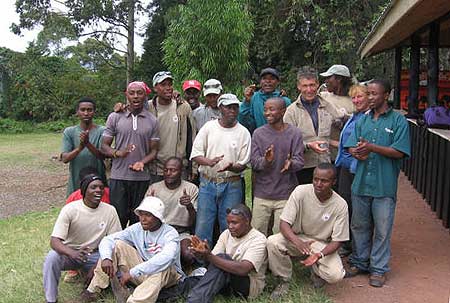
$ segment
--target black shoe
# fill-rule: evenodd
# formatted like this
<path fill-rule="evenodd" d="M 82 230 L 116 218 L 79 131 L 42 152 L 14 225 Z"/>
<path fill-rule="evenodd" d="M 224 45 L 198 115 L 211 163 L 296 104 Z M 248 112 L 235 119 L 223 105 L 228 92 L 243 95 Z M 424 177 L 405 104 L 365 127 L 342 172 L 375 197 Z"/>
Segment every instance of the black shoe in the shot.
<path fill-rule="evenodd" d="M 380 288 L 381 287 L 385 284 L 386 278 L 384 274 L 378 274 L 372 273 L 369 278 L 369 285 L 373 286 L 374 287 Z"/>
<path fill-rule="evenodd" d="M 351 265 L 353 266 L 351 266 L 344 271 L 346 271 L 345 274 L 344 278 L 349 278 L 357 276 L 357 275 L 366 274 L 367 272 L 363 270 L 358 268 L 358 267 Z"/>

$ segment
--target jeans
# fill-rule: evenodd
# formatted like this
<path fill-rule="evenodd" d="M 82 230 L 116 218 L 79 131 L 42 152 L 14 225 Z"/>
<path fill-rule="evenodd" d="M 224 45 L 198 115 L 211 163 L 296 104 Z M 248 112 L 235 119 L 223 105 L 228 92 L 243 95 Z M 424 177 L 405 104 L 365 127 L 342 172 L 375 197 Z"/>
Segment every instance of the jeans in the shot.
<path fill-rule="evenodd" d="M 212 239 L 215 220 L 218 218 L 220 230 L 221 233 L 227 228 L 226 215 L 226 210 L 240 203 L 241 203 L 242 197 L 241 180 L 231 182 L 215 183 L 207 180 L 201 177 L 200 182 L 198 201 L 197 210 L 195 234 L 201 239 L 206 239 L 211 247 L 213 246 Z"/>
<path fill-rule="evenodd" d="M 84 264 L 76 260 L 72 259 L 65 255 L 60 254 L 53 250 L 50 250 L 45 259 L 43 266 L 43 281 L 45 297 L 47 302 L 57 302 L 59 280 L 61 275 L 61 271 L 78 269 L 82 269 L 83 271 L 87 272 L 94 266 L 95 266 L 99 258 L 99 254 L 98 251 L 91 253 Z"/>
<path fill-rule="evenodd" d="M 395 212 L 396 200 L 391 197 L 385 197 L 379 198 L 366 196 L 352 195 L 352 204 L 353 212 L 351 221 L 352 241 L 352 254 L 349 259 L 349 263 L 362 270 L 377 274 L 383 274 L 389 271 L 389 261 L 391 253 L 390 241 Z"/>

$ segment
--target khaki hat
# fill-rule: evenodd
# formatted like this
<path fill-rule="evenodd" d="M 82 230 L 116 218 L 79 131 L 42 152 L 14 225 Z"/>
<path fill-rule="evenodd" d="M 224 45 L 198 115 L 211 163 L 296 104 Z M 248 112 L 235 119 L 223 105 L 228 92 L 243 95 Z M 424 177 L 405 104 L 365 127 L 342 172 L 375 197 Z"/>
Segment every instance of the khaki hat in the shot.
<path fill-rule="evenodd" d="M 349 69 L 344 65 L 332 65 L 326 72 L 320 73 L 320 76 L 325 77 L 329 77 L 333 75 L 338 75 L 346 77 L 351 77 Z"/>
<path fill-rule="evenodd" d="M 171 72 L 167 71 L 160 71 L 155 74 L 153 78 L 153 87 L 162 82 L 166 79 L 168 79 L 168 78 L 173 80 L 173 76 L 172 76 Z"/>
<path fill-rule="evenodd" d="M 224 94 L 219 97 L 217 102 L 218 106 L 225 105 L 223 106 L 227 106 L 233 104 L 240 104 L 240 102 L 236 96 L 236 95 L 228 93 L 226 94 Z"/>
<path fill-rule="evenodd" d="M 222 91 L 223 90 L 222 85 L 220 81 L 215 79 L 208 79 L 204 84 L 203 91 L 203 95 L 206 96 L 209 94 L 215 94 L 219 95 Z"/>
<path fill-rule="evenodd" d="M 143 211 L 151 213 L 152 215 L 156 217 L 163 223 L 165 222 L 164 214 L 165 210 L 165 208 L 164 204 L 159 198 L 151 196 L 148 196 L 144 198 L 144 199 L 138 207 L 134 210 L 135 214 L 139 216 L 138 212 Z"/>

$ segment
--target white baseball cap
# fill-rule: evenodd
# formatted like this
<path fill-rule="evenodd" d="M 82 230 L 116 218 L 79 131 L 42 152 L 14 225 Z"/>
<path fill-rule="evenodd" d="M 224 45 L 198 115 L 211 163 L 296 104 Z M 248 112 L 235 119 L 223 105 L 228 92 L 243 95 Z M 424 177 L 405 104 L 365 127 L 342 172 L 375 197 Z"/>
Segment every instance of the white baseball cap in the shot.
<path fill-rule="evenodd" d="M 162 82 L 166 79 L 168 79 L 168 78 L 173 80 L 173 76 L 172 76 L 171 72 L 167 71 L 160 71 L 155 74 L 153 78 L 153 87 Z"/>
<path fill-rule="evenodd" d="M 217 95 L 221 93 L 223 89 L 220 81 L 215 79 L 209 79 L 204 83 L 203 90 L 203 95 L 206 96 L 209 94 L 217 94 Z"/>
<path fill-rule="evenodd" d="M 344 65 L 332 65 L 326 72 L 320 73 L 320 76 L 325 77 L 329 77 L 333 75 L 338 75 L 346 77 L 351 77 L 349 69 Z"/>
<path fill-rule="evenodd" d="M 143 200 L 139 206 L 134 210 L 135 214 L 139 216 L 139 211 L 145 211 L 150 213 L 156 217 L 163 223 L 165 222 L 164 216 L 165 208 L 164 204 L 159 198 L 151 196 L 146 196 Z"/>
<path fill-rule="evenodd" d="M 217 102 L 218 106 L 224 105 L 225 106 L 227 106 L 233 104 L 240 104 L 240 102 L 237 97 L 237 96 L 233 94 L 227 93 L 228 94 L 224 94 L 219 97 Z"/>

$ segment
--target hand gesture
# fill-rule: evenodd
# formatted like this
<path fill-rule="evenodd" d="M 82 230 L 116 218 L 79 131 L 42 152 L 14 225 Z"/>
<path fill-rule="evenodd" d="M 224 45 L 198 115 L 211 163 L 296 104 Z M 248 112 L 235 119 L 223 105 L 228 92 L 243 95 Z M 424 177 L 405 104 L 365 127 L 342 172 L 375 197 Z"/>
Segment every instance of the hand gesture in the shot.
<path fill-rule="evenodd" d="M 291 158 L 291 154 L 289 153 L 286 160 L 285 161 L 283 168 L 280 171 L 280 173 L 284 173 L 288 171 L 290 167 L 292 162 Z"/>
<path fill-rule="evenodd" d="M 232 167 L 233 167 L 233 163 L 231 162 L 226 162 L 222 168 L 216 171 L 219 172 L 231 171 Z"/>
<path fill-rule="evenodd" d="M 349 151 L 352 155 L 354 157 L 357 159 L 362 161 L 367 159 L 371 151 L 371 145 L 368 141 L 361 137 L 360 137 L 356 148 L 350 148 Z"/>
<path fill-rule="evenodd" d="M 88 256 L 91 254 L 92 250 L 91 248 L 87 246 L 88 247 L 82 247 L 78 250 L 73 250 L 70 256 L 70 258 L 82 263 L 86 263 L 88 259 Z"/>
<path fill-rule="evenodd" d="M 125 287 L 127 284 L 131 279 L 132 278 L 128 270 L 121 270 L 121 276 L 119 280 L 120 283 L 122 287 Z"/>
<path fill-rule="evenodd" d="M 89 143 L 89 130 L 84 131 L 80 132 L 79 138 L 80 142 L 80 146 L 82 147 L 86 146 L 87 143 Z"/>
<path fill-rule="evenodd" d="M 210 252 L 209 246 L 206 240 L 201 241 L 199 237 L 195 235 L 191 237 L 191 245 L 189 248 L 194 255 L 202 259 L 206 259 L 207 256 Z"/>
<path fill-rule="evenodd" d="M 301 254 L 306 255 L 310 255 L 311 253 L 311 249 L 310 245 L 315 242 L 313 241 L 303 241 L 299 239 L 294 244 L 297 249 Z"/>
<path fill-rule="evenodd" d="M 224 155 L 223 155 L 216 157 L 212 159 L 208 159 L 209 161 L 208 166 L 212 167 L 214 166 L 224 158 Z"/>
<path fill-rule="evenodd" d="M 264 155 L 265 161 L 271 164 L 274 160 L 274 146 L 272 143 L 266 150 Z"/>
<path fill-rule="evenodd" d="M 120 103 L 122 102 L 118 102 L 114 105 L 113 110 L 113 112 L 117 113 L 122 112 L 126 110 L 128 106 L 128 104 Z"/>
<path fill-rule="evenodd" d="M 182 101 L 180 92 L 176 91 L 178 90 L 173 90 L 172 97 L 175 101 L 176 99 L 177 104 L 180 104 Z"/>
<path fill-rule="evenodd" d="M 308 267 L 312 266 L 313 265 L 319 260 L 319 256 L 320 254 L 315 253 L 313 254 L 312 254 L 307 258 L 305 260 L 301 261 L 302 264 Z"/>
<path fill-rule="evenodd" d="M 134 171 L 142 171 L 144 170 L 144 166 L 145 166 L 143 162 L 139 161 L 131 165 L 129 165 L 129 168 Z"/>
<path fill-rule="evenodd" d="M 182 205 L 187 207 L 188 206 L 191 204 L 191 196 L 187 194 L 186 189 L 183 189 L 183 195 L 180 197 L 179 202 Z"/>
<path fill-rule="evenodd" d="M 111 278 L 113 278 L 115 274 L 112 260 L 108 259 L 105 259 L 101 261 L 101 267 L 104 273 L 108 275 Z"/>
<path fill-rule="evenodd" d="M 116 152 L 116 156 L 119 157 L 124 158 L 126 157 L 132 152 L 136 149 L 136 145 L 134 144 L 130 144 L 124 149 L 126 150 L 117 150 Z"/>
<path fill-rule="evenodd" d="M 287 93 L 285 89 L 281 88 L 280 91 L 280 96 L 283 97 L 287 97 Z"/>
<path fill-rule="evenodd" d="M 256 86 L 257 85 L 253 84 L 249 86 L 247 86 L 244 90 L 244 94 L 245 102 L 250 102 L 251 98 L 256 90 Z"/>
<path fill-rule="evenodd" d="M 152 188 L 148 190 L 150 191 L 147 192 L 147 196 L 151 196 L 154 197 L 155 195 L 155 190 L 156 189 Z"/>
<path fill-rule="evenodd" d="M 308 143 L 308 147 L 318 154 L 322 154 L 328 152 L 328 143 L 325 141 L 314 141 Z"/>

